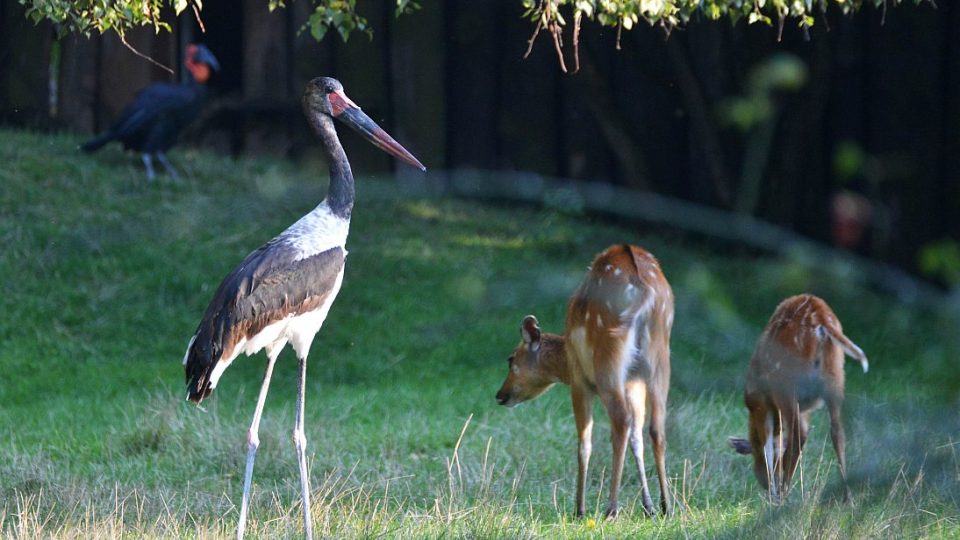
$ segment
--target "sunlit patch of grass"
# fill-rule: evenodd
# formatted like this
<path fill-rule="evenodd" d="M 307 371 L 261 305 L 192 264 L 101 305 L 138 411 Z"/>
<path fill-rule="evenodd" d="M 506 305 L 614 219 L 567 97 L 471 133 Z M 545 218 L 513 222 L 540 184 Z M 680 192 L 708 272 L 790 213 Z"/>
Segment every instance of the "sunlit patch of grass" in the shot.
<path fill-rule="evenodd" d="M 462 236 L 452 238 L 453 242 L 465 247 L 473 247 L 507 249 L 511 250 L 522 249 L 527 243 L 524 238 L 519 237 L 511 238 L 493 238 L 485 236 L 473 235 L 475 236 Z"/>
<path fill-rule="evenodd" d="M 423 200 L 400 203 L 401 207 L 413 218 L 432 224 L 441 223 L 464 223 L 473 220 L 468 212 L 458 211 L 446 206 L 437 204 L 433 201 Z"/>

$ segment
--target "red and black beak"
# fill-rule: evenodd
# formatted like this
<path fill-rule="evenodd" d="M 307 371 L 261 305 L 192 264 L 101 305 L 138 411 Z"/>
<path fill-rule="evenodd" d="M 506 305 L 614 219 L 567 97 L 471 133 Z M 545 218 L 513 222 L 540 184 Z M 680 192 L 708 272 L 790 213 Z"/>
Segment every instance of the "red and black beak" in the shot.
<path fill-rule="evenodd" d="M 356 131 L 373 144 L 382 150 L 415 167 L 426 172 L 426 167 L 415 157 L 379 126 L 339 89 L 328 94 L 328 97 L 334 117 L 342 121 Z"/>

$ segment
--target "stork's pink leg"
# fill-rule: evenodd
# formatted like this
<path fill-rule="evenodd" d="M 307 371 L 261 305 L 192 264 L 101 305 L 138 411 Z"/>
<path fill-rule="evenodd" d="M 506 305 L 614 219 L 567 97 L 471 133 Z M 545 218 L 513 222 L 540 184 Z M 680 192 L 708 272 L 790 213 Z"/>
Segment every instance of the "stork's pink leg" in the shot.
<path fill-rule="evenodd" d="M 249 504 L 255 455 L 259 444 L 258 432 L 263 409 L 276 359 L 282 349 L 282 345 L 269 352 L 267 364 L 255 411 L 250 428 L 247 435 L 248 451 L 245 473 L 244 487 L 237 533 L 238 540 L 243 540 L 245 525 Z"/>
<path fill-rule="evenodd" d="M 309 476 L 306 458 L 306 449 L 307 443 L 304 428 L 305 388 L 307 359 L 305 354 L 299 359 L 300 369 L 296 421 L 294 433 L 294 440 L 296 448 L 300 471 L 305 534 L 306 540 L 312 540 L 313 535 L 310 499 Z"/>

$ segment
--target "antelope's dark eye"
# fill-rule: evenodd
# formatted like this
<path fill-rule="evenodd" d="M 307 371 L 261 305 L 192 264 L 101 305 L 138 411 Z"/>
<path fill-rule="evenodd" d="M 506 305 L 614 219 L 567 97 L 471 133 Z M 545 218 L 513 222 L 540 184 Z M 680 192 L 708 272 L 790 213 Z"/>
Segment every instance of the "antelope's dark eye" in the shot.
<path fill-rule="evenodd" d="M 514 360 L 514 356 L 511 355 L 508 359 L 508 364 L 512 364 Z"/>

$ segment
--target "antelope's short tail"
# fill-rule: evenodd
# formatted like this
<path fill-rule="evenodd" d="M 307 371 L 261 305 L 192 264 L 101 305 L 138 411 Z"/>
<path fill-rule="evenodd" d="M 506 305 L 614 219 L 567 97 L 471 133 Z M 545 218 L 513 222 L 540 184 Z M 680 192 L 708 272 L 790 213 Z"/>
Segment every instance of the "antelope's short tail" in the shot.
<path fill-rule="evenodd" d="M 824 326 L 827 336 L 842 349 L 847 356 L 859 361 L 864 373 L 867 373 L 869 368 L 869 362 L 863 350 L 849 339 L 839 330 L 828 326 Z"/>

